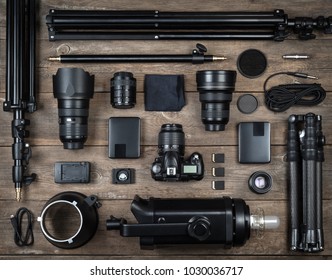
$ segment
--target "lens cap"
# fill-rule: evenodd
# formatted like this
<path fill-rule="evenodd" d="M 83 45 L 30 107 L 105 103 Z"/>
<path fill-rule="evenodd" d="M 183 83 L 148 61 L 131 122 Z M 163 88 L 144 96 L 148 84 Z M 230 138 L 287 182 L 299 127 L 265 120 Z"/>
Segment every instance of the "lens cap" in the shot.
<path fill-rule="evenodd" d="M 237 106 L 239 111 L 245 114 L 250 114 L 254 112 L 257 108 L 258 106 L 258 102 L 255 96 L 254 96 L 250 94 L 246 94 L 241 96 L 238 98 Z"/>
<path fill-rule="evenodd" d="M 264 54 L 260 51 L 256 49 L 249 49 L 240 54 L 240 55 L 237 61 L 237 67 L 240 73 L 244 76 L 248 78 L 256 78 L 262 75 L 266 69 L 267 65 L 267 60 Z"/>

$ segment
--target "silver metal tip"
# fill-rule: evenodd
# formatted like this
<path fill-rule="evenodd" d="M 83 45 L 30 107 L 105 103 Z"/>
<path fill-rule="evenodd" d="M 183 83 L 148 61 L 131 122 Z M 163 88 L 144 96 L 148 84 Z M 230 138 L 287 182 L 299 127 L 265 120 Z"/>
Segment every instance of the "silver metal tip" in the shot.
<path fill-rule="evenodd" d="M 21 188 L 16 188 L 16 201 L 19 202 L 21 201 Z"/>
<path fill-rule="evenodd" d="M 60 61 L 61 60 L 60 57 L 50 57 L 49 56 L 48 61 Z"/>
<path fill-rule="evenodd" d="M 213 61 L 220 61 L 227 60 L 227 58 L 223 56 L 213 56 Z"/>

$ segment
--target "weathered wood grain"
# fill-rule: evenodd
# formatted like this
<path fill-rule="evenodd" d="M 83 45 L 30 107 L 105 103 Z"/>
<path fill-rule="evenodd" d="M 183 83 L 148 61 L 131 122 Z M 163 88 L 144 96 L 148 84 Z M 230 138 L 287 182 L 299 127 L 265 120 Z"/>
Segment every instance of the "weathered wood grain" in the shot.
<path fill-rule="evenodd" d="M 48 62 L 47 58 L 54 55 L 88 53 L 135 54 L 160 53 L 189 54 L 198 42 L 184 41 L 69 41 L 49 42 L 45 18 L 50 8 L 67 9 L 99 9 L 130 10 L 137 9 L 137 1 L 121 0 L 106 1 L 64 0 L 40 1 L 37 32 L 37 94 L 38 110 L 34 113 L 25 115 L 31 120 L 30 137 L 26 140 L 32 147 L 32 156 L 28 171 L 37 173 L 37 180 L 24 190 L 24 200 L 21 204 L 14 201 L 14 188 L 11 178 L 12 167 L 11 150 L 11 113 L 0 111 L 0 235 L 3 241 L 0 245 L 0 259 L 140 259 L 182 259 L 332 259 L 332 221 L 329 214 L 332 210 L 332 190 L 329 186 L 332 179 L 332 147 L 330 143 L 332 138 L 332 78 L 332 36 L 318 33 L 317 40 L 299 41 L 293 35 L 283 42 L 261 41 L 200 41 L 208 47 L 208 54 L 223 55 L 229 59 L 224 62 L 200 65 L 182 64 L 62 64 Z M 170 246 L 151 251 L 140 251 L 138 238 L 123 238 L 116 232 L 106 231 L 105 220 L 111 215 L 127 218 L 129 222 L 136 222 L 130 211 L 130 202 L 136 194 L 143 197 L 180 198 L 212 198 L 224 196 L 244 198 L 252 210 L 262 206 L 267 214 L 277 214 L 281 220 L 281 227 L 275 231 L 266 232 L 262 239 L 252 237 L 245 246 L 226 250 L 220 246 Z M 289 222 L 286 151 L 287 118 L 291 114 L 302 114 L 310 111 L 323 116 L 323 129 L 326 139 L 323 186 L 325 243 L 325 251 L 318 254 L 291 253 L 288 249 L 288 233 L 287 226 Z M 69 190 L 81 192 L 87 195 L 96 194 L 104 205 L 99 209 L 100 221 L 97 233 L 91 241 L 83 247 L 69 251 L 56 248 L 46 241 L 37 222 L 34 226 L 36 243 L 32 248 L 18 248 L 13 242 L 13 232 L 9 218 L 21 206 L 26 206 L 38 217 L 47 200 L 60 192 Z M 205 132 L 200 115 L 201 108 L 196 87 L 196 70 L 236 70 L 236 62 L 239 55 L 248 48 L 255 48 L 264 52 L 268 60 L 267 71 L 258 79 L 247 79 L 238 73 L 235 91 L 231 105 L 230 121 L 224 132 Z M 57 100 L 53 98 L 52 77 L 59 67 L 81 67 L 95 75 L 95 96 L 90 102 L 89 130 L 88 139 L 84 149 L 79 151 L 64 151 L 58 135 L 58 123 Z M 195 151 L 202 153 L 205 161 L 205 178 L 200 182 L 173 183 L 155 182 L 150 176 L 150 167 L 157 154 L 157 140 L 160 126 L 165 123 L 182 123 L 186 139 L 186 156 Z M 209 0 L 158 1 L 140 0 L 139 10 L 182 11 L 269 11 L 282 7 L 290 18 L 297 16 L 315 17 L 320 15 L 331 16 L 332 0 L 321 0 L 312 2 L 305 0 L 288 1 L 246 0 L 227 0 L 223 1 Z M 294 107 L 286 112 L 277 114 L 267 110 L 264 104 L 263 83 L 268 76 L 279 71 L 297 71 L 319 76 L 318 82 L 328 91 L 326 100 L 318 106 L 312 108 Z M 144 112 L 144 74 L 185 74 L 186 105 L 181 112 Z M 237 162 L 237 123 L 247 121 L 269 121 L 271 125 L 272 160 L 270 164 L 243 165 Z M 142 122 L 141 158 L 134 160 L 112 160 L 107 157 L 108 118 L 117 116 L 139 116 Z M 137 81 L 137 105 L 129 110 L 118 110 L 111 107 L 109 90 L 111 78 L 116 71 L 132 71 Z M 53 164 L 58 161 L 90 161 L 92 165 L 91 184 L 72 184 L 58 185 L 54 183 Z M 5 100 L 5 49 L 6 45 L 5 0 L 0 0 L 0 108 Z M 265 195 L 254 194 L 248 189 L 247 182 L 250 175 L 256 170 L 265 170 L 273 176 L 273 189 Z M 135 185 L 116 185 L 111 183 L 111 170 L 120 167 L 136 169 Z M 245 93 L 253 93 L 260 103 L 256 112 L 250 115 L 240 114 L 236 105 L 238 98 Z M 214 178 L 211 173 L 212 167 L 225 167 L 225 177 L 216 179 L 225 181 L 225 191 L 216 191 L 210 187 Z M 309 60 L 283 60 L 281 56 L 287 53 L 306 53 L 313 57 Z M 225 164 L 211 163 L 211 153 L 225 153 Z M 276 77 L 268 86 L 294 82 L 294 77 Z M 298 79 L 300 82 L 311 83 L 312 81 Z"/>

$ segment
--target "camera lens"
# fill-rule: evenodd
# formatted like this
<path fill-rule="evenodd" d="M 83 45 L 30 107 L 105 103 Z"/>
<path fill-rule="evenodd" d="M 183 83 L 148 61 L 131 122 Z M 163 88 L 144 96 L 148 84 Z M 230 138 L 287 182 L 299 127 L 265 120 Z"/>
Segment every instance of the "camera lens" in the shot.
<path fill-rule="evenodd" d="M 117 72 L 111 80 L 111 105 L 115 108 L 122 109 L 126 109 L 134 107 L 136 103 L 136 79 L 134 78 L 132 73 L 128 72 Z"/>
<path fill-rule="evenodd" d="M 169 151 L 173 151 L 179 153 L 182 157 L 184 154 L 184 149 L 185 145 L 184 134 L 182 127 L 182 125 L 178 124 L 165 124 L 163 125 L 162 125 L 158 140 L 159 155 L 161 155 L 166 152 Z"/>
<path fill-rule="evenodd" d="M 266 193 L 271 190 L 272 186 L 272 179 L 271 175 L 263 171 L 257 171 L 250 176 L 248 183 L 250 190 L 258 194 L 262 194 Z"/>
<path fill-rule="evenodd" d="M 236 75 L 236 71 L 232 71 L 228 70 L 225 71 L 221 70 L 208 70 L 204 71 L 197 71 L 196 75 L 197 89 L 200 93 L 201 111 L 201 115 L 202 121 L 205 125 L 205 131 L 223 131 L 225 127 L 229 120 L 229 105 L 232 100 L 232 94 L 235 88 Z"/>
<path fill-rule="evenodd" d="M 59 129 L 60 139 L 65 149 L 82 149 L 87 139 L 88 129 L 89 99 L 93 98 L 94 90 L 94 76 L 79 68 L 59 68 L 55 76 L 53 74 L 53 85 L 54 97 L 58 99 Z"/>

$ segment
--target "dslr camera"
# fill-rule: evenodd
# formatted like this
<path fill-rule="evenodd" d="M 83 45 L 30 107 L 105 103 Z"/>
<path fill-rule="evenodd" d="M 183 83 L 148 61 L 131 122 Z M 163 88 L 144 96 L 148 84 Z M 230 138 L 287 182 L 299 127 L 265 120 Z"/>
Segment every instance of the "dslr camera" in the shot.
<path fill-rule="evenodd" d="M 204 165 L 202 155 L 196 152 L 191 155 L 186 161 L 184 158 L 184 150 L 185 146 L 184 133 L 181 124 L 163 124 L 158 139 L 158 156 L 152 165 L 151 172 L 153 178 L 158 181 L 178 181 L 201 180 L 204 176 Z"/>

